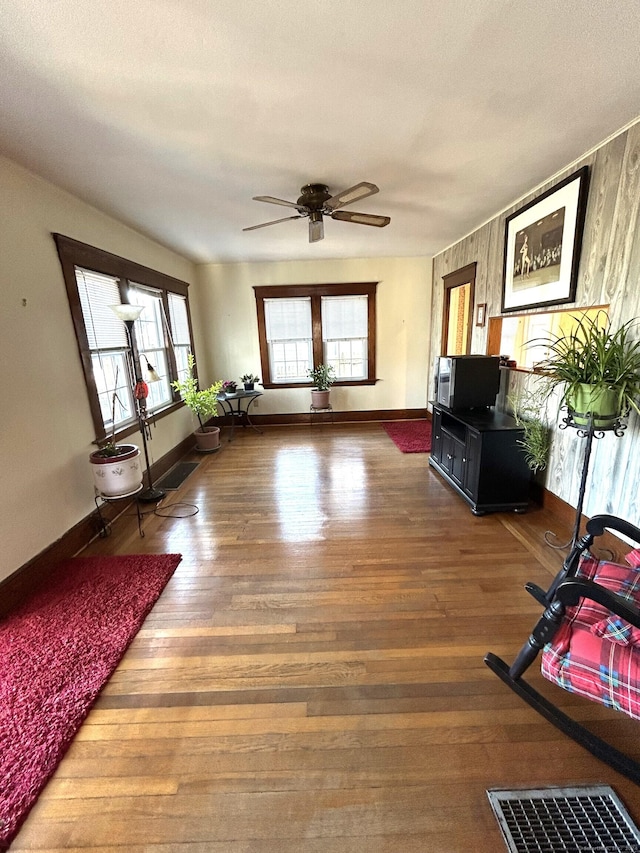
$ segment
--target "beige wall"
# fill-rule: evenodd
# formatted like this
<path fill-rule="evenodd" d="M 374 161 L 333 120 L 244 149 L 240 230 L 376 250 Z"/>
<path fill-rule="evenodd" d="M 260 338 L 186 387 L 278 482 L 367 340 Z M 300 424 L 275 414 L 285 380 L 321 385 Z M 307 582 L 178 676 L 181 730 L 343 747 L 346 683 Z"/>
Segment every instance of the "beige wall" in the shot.
<path fill-rule="evenodd" d="M 0 335 L 3 393 L 2 418 L 0 429 L 0 580 L 55 541 L 95 507 L 88 458 L 94 436 L 83 377 L 62 274 L 51 232 L 58 232 L 190 282 L 195 278 L 193 264 L 7 160 L 0 157 L 0 290 L 1 296 Z M 181 410 L 157 423 L 150 446 L 152 458 L 161 458 L 193 429 L 188 413 Z"/>
<path fill-rule="evenodd" d="M 375 386 L 353 387 L 332 388 L 332 405 L 336 411 L 366 411 L 386 409 L 425 408 L 427 400 L 428 355 L 430 343 L 431 264 L 429 258 L 380 258 L 370 259 L 207 265 L 198 268 L 199 339 L 204 343 L 200 355 L 209 376 L 225 379 L 237 379 L 245 372 L 261 373 L 257 329 L 256 308 L 253 286 L 268 285 L 380 281 L 377 296 L 377 382 Z M 299 389 L 269 389 L 259 401 L 259 414 L 309 412 L 309 388 Z"/>
<path fill-rule="evenodd" d="M 612 321 L 617 324 L 632 318 L 640 318 L 640 143 L 640 121 L 565 169 L 473 233 L 434 258 L 432 329 L 432 355 L 439 348 L 443 297 L 443 276 L 472 262 L 477 261 L 475 303 L 487 303 L 487 316 L 499 316 L 501 305 L 505 218 L 584 165 L 590 166 L 590 184 L 575 303 L 565 308 L 609 304 Z M 640 504 L 637 485 L 640 480 L 640 419 L 632 414 L 626 435 L 620 439 L 609 433 L 594 443 L 584 509 L 589 516 L 604 512 L 616 514 L 640 525 Z M 548 469 L 541 478 L 546 488 L 574 507 L 577 503 L 584 444 L 573 429 L 558 430 L 554 411 L 552 423 L 553 445 Z M 485 352 L 487 331 L 486 327 L 473 329 L 472 352 Z M 513 374 L 512 381 L 522 374 Z"/>

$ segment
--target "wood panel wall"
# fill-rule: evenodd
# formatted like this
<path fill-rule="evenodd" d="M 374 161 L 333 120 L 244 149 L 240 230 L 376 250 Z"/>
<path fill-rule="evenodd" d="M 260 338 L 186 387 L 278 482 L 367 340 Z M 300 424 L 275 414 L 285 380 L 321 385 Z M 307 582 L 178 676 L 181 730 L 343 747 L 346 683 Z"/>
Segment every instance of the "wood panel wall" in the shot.
<path fill-rule="evenodd" d="M 575 303 L 565 308 L 609 304 L 612 321 L 617 324 L 640 315 L 640 121 L 562 172 L 456 244 L 435 257 L 433 263 L 433 300 L 431 342 L 431 363 L 440 350 L 443 297 L 442 277 L 472 262 L 477 262 L 475 303 L 487 302 L 487 316 L 499 316 L 501 305 L 505 221 L 508 216 L 584 165 L 590 166 L 590 184 Z M 615 514 L 640 524 L 640 498 L 637 493 L 640 480 L 640 427 L 637 416 L 631 415 L 625 437 L 621 438 L 608 434 L 594 443 L 584 509 L 588 516 L 604 512 Z M 572 506 L 577 504 L 584 444 L 573 429 L 557 430 L 556 410 L 550 410 L 553 440 L 549 468 L 539 478 L 544 487 Z M 485 353 L 488 328 L 473 328 L 472 353 Z M 433 392 L 432 377 L 429 398 Z"/>

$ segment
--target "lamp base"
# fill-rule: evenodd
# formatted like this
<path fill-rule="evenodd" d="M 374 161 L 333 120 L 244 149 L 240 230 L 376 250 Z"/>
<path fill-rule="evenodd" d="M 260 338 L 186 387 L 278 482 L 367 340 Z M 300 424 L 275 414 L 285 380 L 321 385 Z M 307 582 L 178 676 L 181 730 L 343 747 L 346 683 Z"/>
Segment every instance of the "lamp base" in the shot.
<path fill-rule="evenodd" d="M 156 503 L 166 496 L 166 492 L 157 488 L 149 488 L 137 494 L 137 500 L 146 503 Z"/>

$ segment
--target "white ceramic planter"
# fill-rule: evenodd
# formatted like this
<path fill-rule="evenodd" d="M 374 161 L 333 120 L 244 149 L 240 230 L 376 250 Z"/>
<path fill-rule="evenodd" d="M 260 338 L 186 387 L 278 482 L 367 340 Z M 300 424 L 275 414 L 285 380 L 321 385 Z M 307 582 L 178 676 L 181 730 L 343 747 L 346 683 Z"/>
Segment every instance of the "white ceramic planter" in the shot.
<path fill-rule="evenodd" d="M 140 449 L 134 445 L 121 445 L 126 452 L 116 457 L 102 457 L 97 455 L 98 451 L 91 454 L 90 459 L 95 487 L 98 493 L 108 498 L 123 497 L 136 493 L 142 485 L 143 479 L 143 473 L 140 458 Z"/>

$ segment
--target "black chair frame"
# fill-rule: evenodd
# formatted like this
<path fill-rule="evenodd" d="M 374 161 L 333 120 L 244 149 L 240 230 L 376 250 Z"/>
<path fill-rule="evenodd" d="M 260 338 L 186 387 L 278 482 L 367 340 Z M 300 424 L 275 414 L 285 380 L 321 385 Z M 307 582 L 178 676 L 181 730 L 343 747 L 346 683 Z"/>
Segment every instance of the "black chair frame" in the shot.
<path fill-rule="evenodd" d="M 640 630 L 640 610 L 627 599 L 587 579 L 575 577 L 582 555 L 590 551 L 595 539 L 607 530 L 621 533 L 640 546 L 640 529 L 626 521 L 610 515 L 596 515 L 587 522 L 585 535 L 578 540 L 547 591 L 532 583 L 525 584 L 525 588 L 545 609 L 511 666 L 489 651 L 483 660 L 497 676 L 541 715 L 563 732 L 610 766 L 636 783 L 640 785 L 640 764 L 588 730 L 581 724 L 569 717 L 524 680 L 522 676 L 546 644 L 552 640 L 561 624 L 567 607 L 576 605 L 584 598 L 597 602 Z"/>

